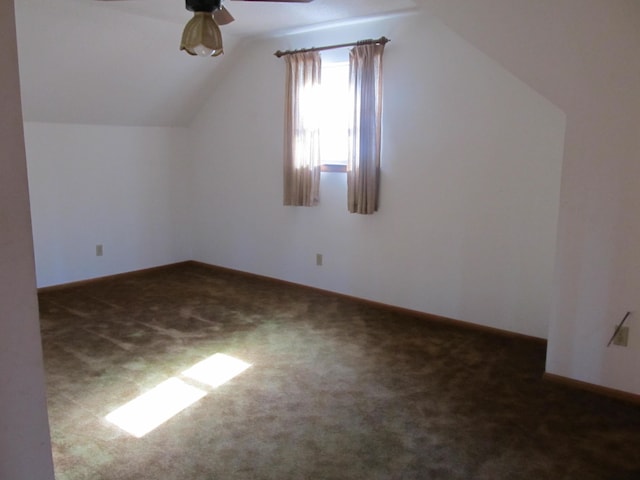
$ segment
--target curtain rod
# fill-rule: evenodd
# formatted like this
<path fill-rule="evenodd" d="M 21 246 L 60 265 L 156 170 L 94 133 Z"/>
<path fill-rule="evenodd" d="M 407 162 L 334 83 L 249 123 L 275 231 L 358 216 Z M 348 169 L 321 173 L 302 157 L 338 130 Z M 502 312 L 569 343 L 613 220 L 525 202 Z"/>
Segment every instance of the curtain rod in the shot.
<path fill-rule="evenodd" d="M 363 40 L 355 42 L 319 47 L 315 47 L 303 49 L 281 51 L 279 50 L 274 53 L 275 56 L 279 58 L 285 55 L 288 55 L 296 53 L 302 53 L 306 52 L 319 51 L 341 48 L 358 45 L 379 44 L 384 45 L 391 40 L 383 36 L 377 39 L 371 39 Z"/>

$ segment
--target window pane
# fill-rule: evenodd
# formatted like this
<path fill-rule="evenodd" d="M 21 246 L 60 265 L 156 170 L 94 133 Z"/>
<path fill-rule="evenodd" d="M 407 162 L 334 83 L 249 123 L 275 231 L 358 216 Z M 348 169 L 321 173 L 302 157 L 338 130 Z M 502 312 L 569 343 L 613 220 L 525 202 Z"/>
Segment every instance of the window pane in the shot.
<path fill-rule="evenodd" d="M 323 111 L 320 130 L 321 134 L 321 159 L 323 164 L 346 164 L 348 152 L 348 142 L 349 120 L 351 111 L 348 86 L 349 78 L 349 65 L 345 62 L 339 63 L 329 63 L 323 64 L 322 75 L 322 86 L 323 94 L 322 111 Z"/>

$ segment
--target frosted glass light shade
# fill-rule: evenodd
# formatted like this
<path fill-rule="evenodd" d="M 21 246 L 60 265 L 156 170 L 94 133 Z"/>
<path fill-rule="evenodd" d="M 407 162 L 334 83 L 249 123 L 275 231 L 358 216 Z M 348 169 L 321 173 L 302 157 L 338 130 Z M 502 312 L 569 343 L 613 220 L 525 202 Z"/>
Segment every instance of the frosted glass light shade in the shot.
<path fill-rule="evenodd" d="M 180 50 L 184 50 L 191 55 L 208 56 L 217 56 L 223 53 L 223 49 L 222 36 L 219 28 L 212 16 L 211 12 L 195 12 L 193 18 L 187 23 L 183 32 Z"/>

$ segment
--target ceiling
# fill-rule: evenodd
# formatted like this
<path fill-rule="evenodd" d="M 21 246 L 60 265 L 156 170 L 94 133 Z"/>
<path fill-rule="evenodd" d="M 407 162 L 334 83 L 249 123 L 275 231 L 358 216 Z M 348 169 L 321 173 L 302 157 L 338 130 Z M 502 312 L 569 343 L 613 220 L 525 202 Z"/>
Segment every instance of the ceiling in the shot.
<path fill-rule="evenodd" d="M 137 0 L 115 1 L 83 0 L 15 0 L 23 113 L 26 121 L 119 125 L 162 126 L 186 126 L 197 110 L 207 85 L 211 85 L 216 74 L 220 72 L 242 40 L 258 36 L 280 36 L 306 28 L 315 28 L 410 10 L 416 8 L 416 0 L 316 0 L 311 3 L 282 3 L 226 1 L 226 5 L 237 21 L 222 27 L 225 44 L 225 56 L 203 59 L 187 55 L 178 49 L 183 26 L 192 15 L 184 7 L 184 0 Z"/>

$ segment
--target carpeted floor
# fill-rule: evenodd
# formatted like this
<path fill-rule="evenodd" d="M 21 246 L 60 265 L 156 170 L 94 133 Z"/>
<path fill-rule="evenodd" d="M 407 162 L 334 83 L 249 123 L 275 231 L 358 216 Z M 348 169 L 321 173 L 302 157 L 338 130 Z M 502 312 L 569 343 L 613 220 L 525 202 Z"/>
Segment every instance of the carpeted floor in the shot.
<path fill-rule="evenodd" d="M 416 318 L 326 294 L 190 264 L 39 294 L 54 458 L 58 480 L 367 479 L 491 479 L 605 479 L 609 480 L 640 479 L 640 407 L 542 381 L 545 354 L 543 343 L 489 334 Z M 253 365 L 217 389 L 198 385 L 207 395 L 143 437 L 136 438 L 105 420 L 106 414 L 171 377 L 184 379 L 180 372 L 215 353 L 224 353 Z"/>

